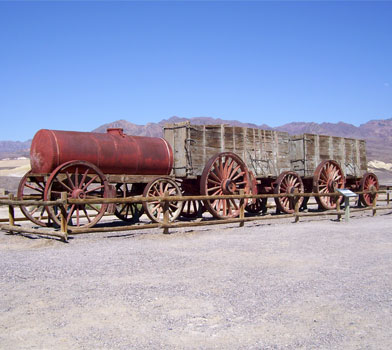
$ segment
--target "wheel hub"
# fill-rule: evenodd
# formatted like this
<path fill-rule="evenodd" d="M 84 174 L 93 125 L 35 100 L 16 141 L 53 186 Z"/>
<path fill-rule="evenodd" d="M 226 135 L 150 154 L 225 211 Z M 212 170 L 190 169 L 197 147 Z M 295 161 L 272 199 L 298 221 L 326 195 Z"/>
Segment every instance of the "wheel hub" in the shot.
<path fill-rule="evenodd" d="M 234 194 L 237 188 L 235 183 L 231 180 L 229 179 L 227 179 L 222 182 L 222 188 L 223 194 L 227 195 Z"/>
<path fill-rule="evenodd" d="M 286 189 L 286 193 L 291 194 L 293 194 L 295 189 L 294 186 L 290 186 Z"/>
<path fill-rule="evenodd" d="M 74 189 L 72 192 L 71 197 L 74 199 L 85 199 L 86 197 L 86 195 L 83 190 L 79 189 Z"/>

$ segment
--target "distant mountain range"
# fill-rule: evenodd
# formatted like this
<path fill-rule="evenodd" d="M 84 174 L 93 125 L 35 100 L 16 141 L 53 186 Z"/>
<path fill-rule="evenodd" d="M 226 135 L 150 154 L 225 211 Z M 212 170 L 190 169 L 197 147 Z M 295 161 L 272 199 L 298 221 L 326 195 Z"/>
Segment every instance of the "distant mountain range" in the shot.
<path fill-rule="evenodd" d="M 158 137 L 162 137 L 162 128 L 165 123 L 175 123 L 185 121 L 189 121 L 194 124 L 204 125 L 207 124 L 227 124 L 235 126 L 277 130 L 287 132 L 291 134 L 311 133 L 363 139 L 367 140 L 367 152 L 368 160 L 379 160 L 388 163 L 392 163 L 392 118 L 383 120 L 373 120 L 361 125 L 357 127 L 351 124 L 341 122 L 337 123 L 321 123 L 295 122 L 272 128 L 265 124 L 258 125 L 250 123 L 244 123 L 234 120 L 225 120 L 217 118 L 204 117 L 188 118 L 173 117 L 168 119 L 164 119 L 158 123 L 148 123 L 145 125 L 138 125 L 125 120 L 118 120 L 101 126 L 91 131 L 96 132 L 106 132 L 107 128 L 119 127 L 124 129 L 124 133 L 132 135 Z M 31 140 L 26 142 L 12 141 L 0 141 L 0 159 L 24 156 L 28 155 Z"/>
<path fill-rule="evenodd" d="M 392 118 L 383 120 L 373 120 L 361 125 L 357 127 L 351 124 L 341 122 L 337 123 L 320 123 L 296 122 L 285 124 L 276 128 L 272 128 L 265 124 L 258 125 L 249 123 L 243 123 L 238 121 L 217 119 L 208 117 L 188 118 L 173 117 L 168 119 L 165 119 L 158 123 L 149 123 L 145 125 L 137 125 L 124 120 L 120 120 L 100 126 L 92 131 L 97 132 L 105 132 L 108 127 L 119 127 L 123 128 L 125 133 L 130 135 L 151 136 L 162 137 L 162 126 L 166 123 L 175 123 L 185 121 L 189 121 L 194 124 L 202 125 L 209 124 L 229 124 L 235 126 L 277 130 L 287 132 L 292 135 L 306 133 L 320 134 L 345 137 L 365 139 L 367 142 L 367 154 L 368 160 L 379 160 L 388 163 L 392 163 Z"/>

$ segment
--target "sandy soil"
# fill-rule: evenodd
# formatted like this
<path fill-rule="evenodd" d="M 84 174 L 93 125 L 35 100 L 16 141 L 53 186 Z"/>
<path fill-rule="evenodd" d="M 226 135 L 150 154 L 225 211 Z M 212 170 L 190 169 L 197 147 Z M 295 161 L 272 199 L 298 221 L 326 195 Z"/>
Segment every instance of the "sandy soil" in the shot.
<path fill-rule="evenodd" d="M 79 235 L 66 244 L 50 239 L 21 237 L 0 233 L 0 349 L 391 349 L 392 343 L 392 212 L 385 212 L 377 217 L 357 216 L 348 223 L 334 221 L 327 218 L 304 221 L 294 224 L 289 220 L 236 227 L 205 227 L 196 231 L 180 229 L 167 236 L 156 230 L 145 232 Z"/>

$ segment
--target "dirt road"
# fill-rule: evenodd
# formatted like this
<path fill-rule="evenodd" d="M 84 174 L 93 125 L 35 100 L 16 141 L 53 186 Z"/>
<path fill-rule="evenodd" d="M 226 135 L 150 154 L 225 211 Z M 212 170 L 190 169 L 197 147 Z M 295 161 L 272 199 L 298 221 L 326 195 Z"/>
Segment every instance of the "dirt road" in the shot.
<path fill-rule="evenodd" d="M 392 349 L 392 213 L 374 217 L 357 217 L 347 223 L 324 220 L 295 223 L 287 222 L 247 225 L 243 228 L 208 227 L 193 231 L 179 230 L 169 236 L 156 231 L 126 235 L 96 234 L 78 236 L 68 244 L 48 239 L 32 239 L 0 233 L 0 349 L 366 349 Z"/>

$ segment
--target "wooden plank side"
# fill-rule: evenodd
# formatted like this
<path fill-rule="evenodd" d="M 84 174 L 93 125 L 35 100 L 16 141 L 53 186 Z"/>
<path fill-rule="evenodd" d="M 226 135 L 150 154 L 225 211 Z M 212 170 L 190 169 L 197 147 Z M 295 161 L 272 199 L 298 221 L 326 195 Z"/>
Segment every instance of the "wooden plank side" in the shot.
<path fill-rule="evenodd" d="M 305 165 L 305 161 L 304 150 L 305 152 L 304 143 L 304 136 L 303 134 L 301 135 L 296 135 L 290 136 L 290 148 L 289 146 L 290 152 L 289 158 L 290 160 L 290 166 L 291 170 L 296 172 L 302 177 L 306 176 Z"/>
<path fill-rule="evenodd" d="M 327 160 L 336 160 L 341 167 L 345 175 L 358 177 L 363 175 L 367 168 L 366 161 L 366 153 L 364 140 L 353 139 L 333 136 L 308 134 L 304 134 L 303 151 L 305 170 L 303 176 L 313 176 L 315 170 L 320 162 Z M 292 165 L 296 164 L 297 169 L 301 170 L 298 164 L 299 161 L 293 158 L 299 156 L 298 145 L 294 146 L 292 145 L 291 157 L 292 161 Z M 295 141 L 299 143 L 300 145 L 300 141 Z M 296 136 L 298 140 L 300 138 Z"/>
<path fill-rule="evenodd" d="M 164 127 L 164 137 L 170 145 L 172 149 L 174 161 L 173 166 L 172 174 L 175 176 L 182 177 L 186 176 L 187 172 L 187 167 L 186 148 L 187 131 L 188 123 L 178 123 L 176 124 L 166 124 Z"/>
<path fill-rule="evenodd" d="M 276 166 L 276 176 L 278 176 L 282 172 L 291 170 L 290 155 L 290 139 L 288 134 L 286 133 L 280 132 L 276 132 L 274 140 L 275 142 L 275 147 L 277 151 L 276 155 L 277 159 Z"/>
<path fill-rule="evenodd" d="M 305 176 L 313 176 L 315 170 L 320 161 L 319 140 L 318 135 L 305 133 L 304 136 L 304 147 L 305 169 Z"/>
<path fill-rule="evenodd" d="M 205 138 L 205 127 L 202 125 L 190 125 L 190 151 L 192 158 L 192 164 L 193 168 L 192 175 L 200 175 L 204 168 L 206 161 Z"/>
<path fill-rule="evenodd" d="M 357 157 L 359 165 L 360 171 L 360 176 L 361 176 L 368 171 L 367 166 L 366 144 L 366 141 L 364 140 L 358 140 L 358 155 Z"/>

